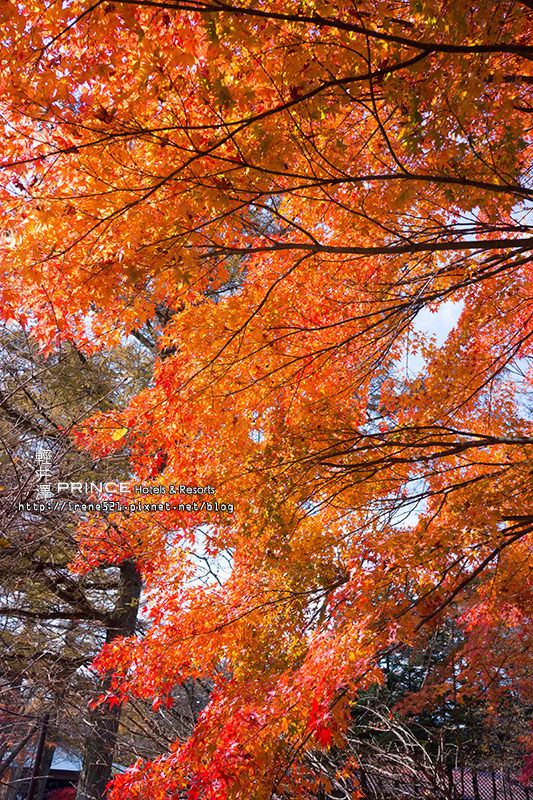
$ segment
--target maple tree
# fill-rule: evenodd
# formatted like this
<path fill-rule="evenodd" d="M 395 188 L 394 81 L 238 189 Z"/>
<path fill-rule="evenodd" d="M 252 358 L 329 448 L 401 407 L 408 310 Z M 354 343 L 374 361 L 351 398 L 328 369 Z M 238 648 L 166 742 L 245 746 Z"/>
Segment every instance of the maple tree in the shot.
<path fill-rule="evenodd" d="M 51 458 L 51 480 L 115 480 L 126 477 L 127 459 L 124 453 L 108 459 L 89 459 L 72 446 L 68 431 L 91 412 L 125 406 L 129 397 L 147 383 L 152 356 L 147 338 L 140 333 L 146 344 L 140 349 L 134 342 L 87 358 L 68 343 L 44 359 L 37 345 L 14 325 L 0 327 L 0 462 L 2 466 L 0 564 L 3 585 L 0 594 L 0 703 L 3 710 L 0 749 L 0 776 L 5 784 L 8 771 L 13 794 L 23 773 L 23 765 L 32 762 L 41 713 L 45 710 L 49 717 L 41 774 L 49 769 L 55 746 L 82 754 L 84 763 L 78 787 L 78 798 L 100 798 L 112 774 L 112 763 L 128 763 L 137 756 L 155 757 L 178 732 L 189 729 L 207 690 L 198 684 L 174 692 L 175 707 L 162 713 L 138 702 L 125 710 L 104 705 L 88 708 L 98 689 L 98 676 L 88 668 L 105 640 L 144 629 L 141 621 L 136 619 L 141 584 L 133 563 L 126 561 L 118 567 L 102 565 L 90 575 L 73 576 L 67 568 L 75 552 L 75 513 L 68 509 L 68 501 L 80 501 L 80 496 L 63 489 L 56 498 L 59 508 L 44 510 L 43 501 L 32 503 L 35 480 L 40 482 L 37 450 L 47 445 Z"/>
<path fill-rule="evenodd" d="M 154 763 L 139 764 L 115 780 L 114 796 L 232 798 L 290 793 L 305 798 L 316 790 L 317 778 L 304 752 L 342 743 L 352 703 L 360 690 L 383 678 L 377 660 L 403 646 L 425 647 L 442 619 L 454 620 L 467 634 L 452 676 L 459 695 L 531 690 L 531 415 L 526 403 L 531 383 L 531 165 L 532 3 L 394 0 L 228 3 L 215 0 L 45 3 L 3 3 L 2 71 L 2 314 L 25 325 L 47 350 L 69 339 L 88 354 L 129 334 L 155 334 L 162 351 L 150 384 L 123 411 L 100 414 L 78 430 L 78 444 L 105 455 L 127 447 L 137 484 L 213 486 L 226 511 L 178 509 L 122 514 L 120 532 L 98 518 L 81 526 L 79 569 L 131 559 L 141 567 L 149 594 L 150 631 L 144 638 L 116 641 L 102 652 L 100 666 L 114 671 L 113 700 L 139 696 L 165 704 L 176 684 L 201 675 L 215 675 L 215 690 L 192 735 Z M 445 300 L 459 304 L 460 320 L 441 347 L 414 324 L 421 309 L 437 310 Z M 229 561 L 225 576 L 200 585 L 195 577 L 202 558 Z M 433 685 L 418 692 L 418 703 L 429 704 L 443 688 Z M 420 374 L 409 373 L 408 357 L 424 359 Z"/>

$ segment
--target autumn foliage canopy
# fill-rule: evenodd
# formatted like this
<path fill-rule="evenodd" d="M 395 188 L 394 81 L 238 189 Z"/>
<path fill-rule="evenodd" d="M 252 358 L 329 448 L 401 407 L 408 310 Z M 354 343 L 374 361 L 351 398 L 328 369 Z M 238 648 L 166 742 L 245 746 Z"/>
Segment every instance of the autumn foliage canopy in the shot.
<path fill-rule="evenodd" d="M 107 514 L 81 518 L 79 569 L 134 557 L 144 576 L 150 629 L 144 637 L 117 641 L 100 655 L 100 667 L 114 672 L 113 702 L 137 696 L 171 704 L 173 686 L 209 674 L 216 687 L 191 739 L 176 743 L 157 762 L 136 765 L 116 780 L 113 798 L 234 800 L 282 793 L 311 798 L 317 786 L 305 752 L 341 744 L 352 706 L 362 688 L 381 680 L 380 659 L 401 647 L 423 648 L 447 619 L 465 633 L 453 676 L 460 695 L 498 698 L 507 691 L 532 696 L 532 417 L 533 297 L 532 232 L 533 3 L 448 0 L 252 0 L 141 0 L 133 2 L 6 0 L 1 4 L 1 314 L 24 325 L 49 351 L 68 339 L 88 353 L 149 329 L 161 345 L 150 385 L 123 410 L 97 416 L 75 432 L 77 444 L 103 456 L 128 448 L 133 485 L 215 487 L 215 501 L 234 505 L 233 512 L 202 509 Z M 441 346 L 415 322 L 419 313 L 452 301 L 460 319 Z M 429 704 L 448 690 L 445 675 L 411 703 Z M 154 322 L 156 309 L 165 309 L 166 325 Z M 199 505 L 208 495 L 177 498 Z"/>

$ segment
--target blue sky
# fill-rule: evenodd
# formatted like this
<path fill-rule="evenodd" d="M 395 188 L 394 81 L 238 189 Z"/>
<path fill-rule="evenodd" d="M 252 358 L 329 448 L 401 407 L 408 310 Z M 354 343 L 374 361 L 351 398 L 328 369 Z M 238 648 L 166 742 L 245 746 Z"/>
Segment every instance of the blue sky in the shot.
<path fill-rule="evenodd" d="M 435 336 L 436 343 L 439 348 L 444 344 L 449 334 L 455 326 L 463 309 L 463 302 L 450 300 L 442 303 L 436 311 L 431 311 L 426 307 L 415 317 L 414 327 L 417 332 Z M 418 354 L 410 352 L 407 361 L 408 377 L 413 378 L 422 371 L 424 366 L 424 359 Z M 405 374 L 406 364 L 406 359 L 404 356 L 399 363 L 399 374 Z"/>

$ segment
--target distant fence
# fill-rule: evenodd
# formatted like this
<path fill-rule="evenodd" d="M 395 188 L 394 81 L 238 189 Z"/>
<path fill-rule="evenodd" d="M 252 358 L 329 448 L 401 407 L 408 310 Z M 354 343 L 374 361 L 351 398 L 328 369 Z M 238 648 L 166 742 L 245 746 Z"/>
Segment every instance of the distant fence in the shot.
<path fill-rule="evenodd" d="M 533 800 L 533 786 L 529 788 L 521 783 L 517 774 L 507 769 L 479 769 L 469 768 L 457 769 L 453 768 L 431 771 L 423 771 L 420 775 L 404 774 L 400 771 L 390 772 L 384 771 L 378 767 L 368 765 L 358 771 L 358 778 L 362 789 L 369 800 Z"/>

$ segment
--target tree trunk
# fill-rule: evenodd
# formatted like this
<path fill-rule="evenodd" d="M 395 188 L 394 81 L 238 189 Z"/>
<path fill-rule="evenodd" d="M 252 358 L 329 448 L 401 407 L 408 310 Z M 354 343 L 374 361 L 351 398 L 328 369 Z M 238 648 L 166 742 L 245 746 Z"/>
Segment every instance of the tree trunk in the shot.
<path fill-rule="evenodd" d="M 45 746 L 43 756 L 41 762 L 41 771 L 40 769 L 41 779 L 35 796 L 35 800 L 45 800 L 45 791 L 46 785 L 50 772 L 55 750 L 55 745 L 50 746 Z"/>
<path fill-rule="evenodd" d="M 120 714 L 120 706 L 116 705 L 112 707 L 101 705 L 89 712 L 88 719 L 90 731 L 85 743 L 81 773 L 75 800 L 104 800 L 107 786 L 111 778 L 114 751 L 116 745 Z M 115 608 L 107 624 L 106 643 L 120 636 L 128 636 L 135 633 L 139 599 L 141 591 L 141 577 L 134 562 L 126 561 L 120 565 L 120 579 L 119 594 Z M 101 689 L 104 694 L 110 687 L 111 676 L 107 675 L 103 680 Z"/>

